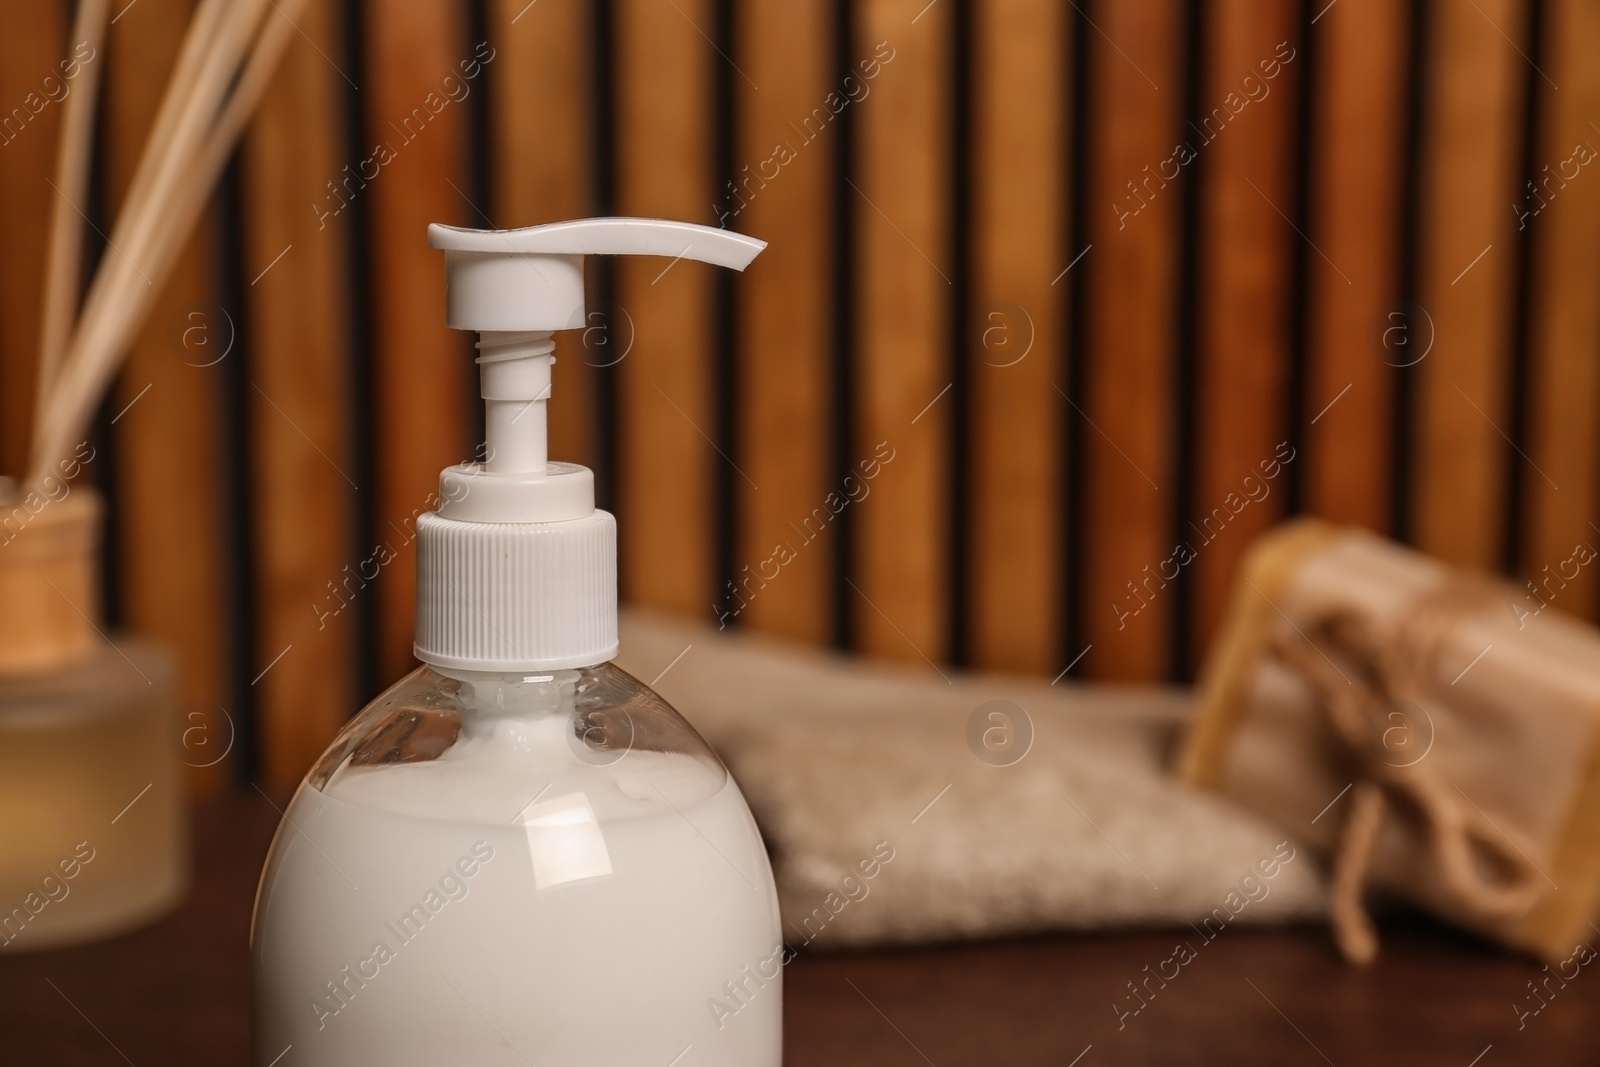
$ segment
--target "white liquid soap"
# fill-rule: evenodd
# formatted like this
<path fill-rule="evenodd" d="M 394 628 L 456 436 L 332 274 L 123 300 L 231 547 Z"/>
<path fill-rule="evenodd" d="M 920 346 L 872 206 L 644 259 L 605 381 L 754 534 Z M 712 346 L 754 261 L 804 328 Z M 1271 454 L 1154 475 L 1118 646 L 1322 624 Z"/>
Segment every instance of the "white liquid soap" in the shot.
<path fill-rule="evenodd" d="M 738 786 L 694 730 L 655 693 L 608 662 L 616 653 L 615 523 L 593 506 L 592 476 L 585 468 L 547 462 L 543 443 L 552 329 L 583 324 L 581 265 L 583 252 L 644 252 L 703 259 L 743 268 L 762 245 L 724 231 L 649 220 L 588 220 L 518 231 L 431 230 L 434 243 L 450 250 L 451 325 L 485 330 L 479 345 L 490 434 L 488 463 L 453 466 L 441 475 L 441 509 L 419 521 L 418 669 L 358 714 L 305 779 L 285 814 L 263 872 L 252 932 L 256 1067 L 428 1067 L 514 1064 L 559 1067 L 777 1067 L 781 1062 L 781 933 L 775 888 L 764 846 Z"/>

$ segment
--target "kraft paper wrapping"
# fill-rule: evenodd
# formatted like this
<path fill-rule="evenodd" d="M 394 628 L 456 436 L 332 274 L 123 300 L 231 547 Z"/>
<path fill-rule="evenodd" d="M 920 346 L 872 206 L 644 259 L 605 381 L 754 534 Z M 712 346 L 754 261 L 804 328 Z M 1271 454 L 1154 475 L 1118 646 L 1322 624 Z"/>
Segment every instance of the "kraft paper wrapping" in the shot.
<path fill-rule="evenodd" d="M 1600 890 L 1600 632 L 1508 583 L 1486 581 L 1363 531 L 1303 519 L 1266 534 L 1247 554 L 1224 625 L 1201 676 L 1198 712 L 1178 755 L 1178 775 L 1277 820 L 1288 832 L 1326 856 L 1336 851 L 1353 785 L 1363 778 L 1361 762 L 1332 730 L 1312 685 L 1273 652 L 1274 642 L 1301 639 L 1331 612 L 1352 613 L 1382 632 L 1454 586 L 1473 589 L 1439 630 L 1440 637 L 1414 705 L 1375 724 L 1378 757 L 1403 768 L 1429 761 L 1468 815 L 1481 815 L 1537 872 L 1540 891 L 1532 907 L 1516 917 L 1487 918 L 1464 908 L 1443 886 L 1420 827 L 1401 805 L 1389 805 L 1373 847 L 1368 884 L 1506 944 L 1555 960 L 1568 958 L 1577 942 L 1591 940 Z"/>

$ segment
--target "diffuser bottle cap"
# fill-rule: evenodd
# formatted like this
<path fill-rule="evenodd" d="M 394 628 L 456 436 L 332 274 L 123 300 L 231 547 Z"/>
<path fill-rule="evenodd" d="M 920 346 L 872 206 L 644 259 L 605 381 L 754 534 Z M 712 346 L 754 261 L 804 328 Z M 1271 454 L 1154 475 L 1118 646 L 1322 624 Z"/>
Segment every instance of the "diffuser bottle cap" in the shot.
<path fill-rule="evenodd" d="M 418 600 L 415 653 L 423 662 L 447 671 L 528 672 L 598 664 L 617 654 L 616 536 L 613 516 L 594 507 L 593 474 L 585 467 L 548 460 L 546 406 L 551 396 L 552 332 L 586 326 L 582 263 L 587 255 L 653 255 L 696 260 L 743 270 L 766 243 L 721 229 L 668 220 L 601 217 L 511 230 L 475 230 L 435 224 L 429 227 L 429 244 L 446 252 L 448 326 L 478 331 L 477 351 L 486 416 L 485 460 L 448 467 L 440 474 L 440 508 L 418 520 Z"/>

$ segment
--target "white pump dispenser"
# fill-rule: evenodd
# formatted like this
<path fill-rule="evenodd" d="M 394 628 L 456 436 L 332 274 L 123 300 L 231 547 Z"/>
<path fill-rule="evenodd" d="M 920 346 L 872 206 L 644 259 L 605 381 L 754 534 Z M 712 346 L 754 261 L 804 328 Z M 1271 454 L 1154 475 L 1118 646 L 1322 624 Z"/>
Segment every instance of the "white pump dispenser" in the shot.
<path fill-rule="evenodd" d="M 722 230 L 658 220 L 594 219 L 506 232 L 430 227 L 430 242 L 447 253 L 449 325 L 476 331 L 487 419 L 487 459 L 441 472 L 441 508 L 419 518 L 416 655 L 423 663 L 353 717 L 305 778 L 286 811 L 263 871 L 252 927 L 255 1067 L 391 1067 L 666 1064 L 682 1067 L 781 1067 L 784 947 L 774 880 L 762 839 L 738 785 L 703 738 L 658 695 L 609 661 L 617 651 L 616 523 L 595 507 L 592 472 L 547 458 L 545 409 L 551 395 L 552 331 L 584 326 L 583 256 L 646 253 L 744 268 L 764 244 Z"/>
<path fill-rule="evenodd" d="M 440 474 L 440 509 L 419 521 L 419 592 L 415 654 L 422 661 L 443 669 L 492 671 L 545 670 L 597 664 L 616 655 L 616 526 L 610 514 L 595 509 L 592 471 L 578 465 L 548 461 L 546 405 L 551 397 L 552 332 L 587 325 L 582 269 L 585 255 L 655 255 L 694 260 L 744 270 L 766 243 L 721 229 L 667 220 L 599 217 L 499 232 L 430 225 L 429 245 L 446 251 L 448 326 L 479 332 L 478 355 L 486 414 L 486 460 L 449 467 Z"/>

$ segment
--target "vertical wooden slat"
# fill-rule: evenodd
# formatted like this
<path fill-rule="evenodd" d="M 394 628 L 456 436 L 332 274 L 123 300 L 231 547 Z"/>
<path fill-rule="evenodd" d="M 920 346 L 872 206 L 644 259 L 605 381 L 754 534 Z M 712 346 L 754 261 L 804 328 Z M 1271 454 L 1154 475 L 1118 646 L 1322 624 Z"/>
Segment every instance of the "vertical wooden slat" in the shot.
<path fill-rule="evenodd" d="M 499 229 L 582 217 L 588 213 L 590 113 L 586 64 L 586 6 L 578 0 L 546 0 L 529 6 L 527 0 L 491 0 L 489 37 L 498 53 L 491 74 L 493 205 L 482 205 Z M 555 459 L 594 466 L 597 460 L 594 402 L 596 366 L 607 358 L 605 352 L 586 353 L 580 333 L 563 332 L 556 334 L 556 363 L 549 417 L 550 456 Z M 490 224 L 478 216 L 473 225 Z"/>
<path fill-rule="evenodd" d="M 1064 404 L 1055 390 L 1061 295 L 1053 283 L 1064 267 L 1060 238 L 1066 199 L 1071 193 L 1063 169 L 1064 7 L 1025 0 L 996 0 L 979 4 L 976 13 L 975 143 L 973 321 L 967 347 L 973 401 L 971 629 L 974 662 L 982 667 L 1043 671 L 1051 667 L 1058 650 L 1060 519 L 1057 509 L 1060 454 L 1057 432 Z"/>
<path fill-rule="evenodd" d="M 780 5 L 745 3 L 740 13 L 739 63 L 760 90 L 737 78 L 736 181 L 728 227 L 775 241 L 738 284 L 741 301 L 738 342 L 742 388 L 739 451 L 742 466 L 760 491 L 735 478 L 741 517 L 734 563 L 772 581 L 748 600 L 737 621 L 764 631 L 818 643 L 827 639 L 830 561 L 837 544 L 829 522 L 817 522 L 812 509 L 826 509 L 828 422 L 848 415 L 834 410 L 827 397 L 828 295 L 828 178 L 839 136 L 826 95 L 841 88 L 830 81 L 830 5 L 824 0 L 804 0 Z M 879 81 L 893 76 L 893 65 L 876 67 L 870 80 L 857 68 L 854 84 L 868 102 Z"/>
<path fill-rule="evenodd" d="M 1600 68 L 1593 59 L 1600 51 L 1600 8 L 1580 0 L 1554 0 L 1547 6 L 1545 35 L 1550 59 L 1542 66 L 1561 90 L 1545 94 L 1537 141 L 1535 182 L 1546 205 L 1529 223 L 1534 235 L 1530 360 L 1532 377 L 1529 458 L 1538 467 L 1524 478 L 1528 502 L 1523 572 L 1538 585 L 1540 598 L 1574 614 L 1594 617 L 1597 566 L 1574 551 L 1579 544 L 1600 548 L 1596 494 L 1600 487 L 1597 405 L 1600 399 L 1600 175 L 1588 172 L 1600 167 Z"/>
<path fill-rule="evenodd" d="M 366 84 L 360 87 L 369 139 L 391 157 L 357 195 L 368 198 L 370 285 L 374 300 L 371 329 L 377 478 L 375 535 L 397 553 L 375 584 L 380 682 L 386 684 L 411 666 L 415 598 L 414 516 L 433 507 L 439 469 L 469 456 L 468 340 L 445 327 L 443 257 L 426 246 L 426 227 L 431 221 L 484 225 L 465 197 L 467 103 L 450 101 L 443 83 L 446 77 L 461 78 L 461 61 L 499 61 L 490 44 L 480 55 L 464 37 L 460 12 L 449 5 L 419 4 L 398 0 L 364 0 Z"/>
<path fill-rule="evenodd" d="M 59 203 L 50 185 L 63 108 L 44 87 L 49 76 L 56 95 L 72 91 L 73 82 L 62 78 L 61 60 L 71 60 L 72 42 L 68 42 L 68 8 L 63 2 L 7 5 L 0 27 L 0 205 L 5 211 L 5 224 L 0 227 L 0 473 L 18 478 L 26 465 L 40 333 L 44 259 L 47 248 L 51 213 Z M 91 62 L 105 62 L 103 53 Z"/>
<path fill-rule="evenodd" d="M 635 326 L 634 348 L 619 366 L 621 577 L 624 596 L 641 604 L 706 617 L 714 594 L 712 463 L 728 462 L 715 452 L 710 366 L 710 269 L 694 262 L 624 256 L 616 265 L 617 302 Z M 724 62 L 705 36 L 712 28 L 710 0 L 623 0 L 617 4 L 617 194 L 620 213 L 710 223 L 718 180 L 710 173 L 711 62 Z"/>
<path fill-rule="evenodd" d="M 1086 441 L 1087 544 L 1086 631 L 1090 648 L 1082 666 L 1091 676 L 1104 679 L 1160 678 L 1172 591 L 1138 585 L 1170 554 L 1170 512 L 1173 488 L 1168 460 L 1175 414 L 1169 394 L 1178 190 L 1174 182 L 1142 184 L 1173 152 L 1181 103 L 1180 54 L 1181 9 L 1174 0 L 1139 4 L 1093 4 L 1083 8 L 1096 25 L 1078 30 L 1089 35 L 1093 88 L 1089 175 L 1087 180 L 1089 249 L 1074 269 L 1083 271 L 1088 316 L 1083 328 L 1088 394 L 1062 416 L 1094 420 Z"/>
<path fill-rule="evenodd" d="M 1198 131 L 1188 130 L 1205 156 L 1206 178 L 1201 209 L 1200 298 L 1198 458 L 1195 514 L 1185 516 L 1184 540 L 1194 549 L 1194 615 L 1190 636 L 1196 648 L 1206 647 L 1234 580 L 1237 560 L 1249 543 L 1281 514 L 1285 483 L 1281 464 L 1301 458 L 1285 447 L 1289 429 L 1282 415 L 1288 357 L 1286 350 L 1290 242 L 1302 240 L 1285 216 L 1292 208 L 1290 137 L 1299 48 L 1292 7 L 1270 0 L 1228 0 L 1207 7 L 1212 20 Z"/>
<path fill-rule="evenodd" d="M 216 309 L 215 215 L 209 211 L 201 219 L 151 311 L 148 323 L 131 349 L 112 400 L 120 508 L 117 548 L 122 578 L 123 621 L 127 628 L 165 643 L 176 653 L 181 671 L 181 705 L 215 720 L 215 709 L 227 705 L 230 630 L 222 526 L 222 371 L 215 362 L 232 336 L 234 324 Z M 187 0 L 143 0 L 110 27 L 103 115 L 108 202 L 119 205 L 132 177 L 193 7 Z M 193 772 L 192 780 L 204 786 L 221 780 L 222 765 Z"/>
<path fill-rule="evenodd" d="M 335 4 L 308 4 L 285 56 L 240 151 L 243 189 L 241 252 L 246 277 L 251 371 L 249 394 L 256 557 L 257 644 L 245 665 L 255 682 L 261 776 L 281 789 L 304 774 L 351 712 L 355 691 L 352 652 L 356 611 L 350 608 L 367 563 L 350 560 L 354 492 L 346 343 L 351 303 L 348 272 L 349 217 L 322 216 L 330 206 L 326 182 L 340 176 L 344 139 L 339 103 L 348 87 L 328 57 L 341 56 Z"/>
<path fill-rule="evenodd" d="M 1527 71 L 1526 0 L 1481 0 L 1473 4 L 1434 4 L 1434 38 L 1430 45 L 1430 92 L 1423 191 L 1424 235 L 1419 302 L 1435 329 L 1432 351 L 1412 369 L 1418 374 L 1415 484 L 1415 540 L 1422 548 L 1452 563 L 1492 568 L 1500 562 L 1506 477 L 1504 432 L 1511 431 L 1505 387 L 1516 227 L 1512 204 L 1519 199 L 1519 154 L 1521 111 Z"/>
<path fill-rule="evenodd" d="M 855 515 L 859 571 L 853 617 L 861 651 L 906 660 L 939 660 L 947 654 L 948 540 L 945 516 L 950 463 L 947 426 L 955 407 L 943 393 L 951 384 L 946 365 L 950 265 L 947 260 L 950 187 L 948 164 L 950 17 L 949 5 L 929 5 L 923 0 L 868 0 L 857 7 L 856 45 L 864 59 L 882 49 L 890 63 L 855 116 L 859 133 L 857 190 L 859 361 L 858 455 L 852 464 L 871 459 L 881 442 L 894 456 Z"/>
<path fill-rule="evenodd" d="M 1309 509 L 1332 520 L 1384 530 L 1392 460 L 1390 435 L 1394 372 L 1390 365 L 1405 358 L 1382 347 L 1386 314 L 1394 310 L 1400 178 L 1400 142 L 1407 23 L 1404 6 L 1385 0 L 1345 0 L 1324 12 L 1312 31 L 1318 35 L 1317 82 L 1318 142 L 1313 148 L 1315 202 L 1308 236 L 1328 258 L 1312 255 L 1309 309 L 1310 394 L 1305 454 L 1296 461 L 1305 465 Z"/>

